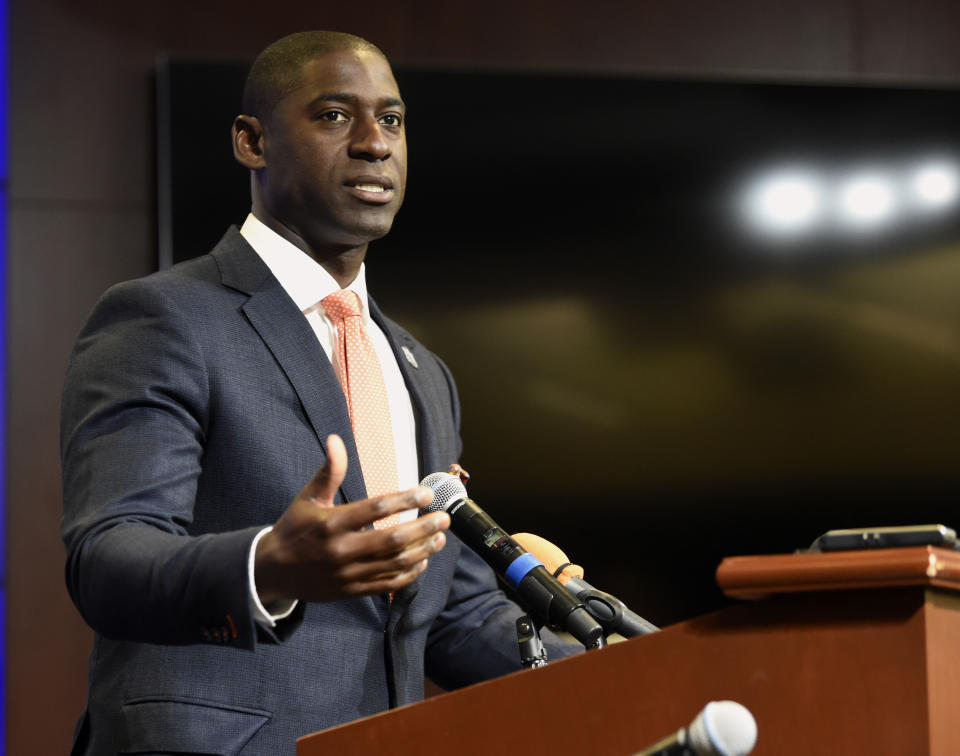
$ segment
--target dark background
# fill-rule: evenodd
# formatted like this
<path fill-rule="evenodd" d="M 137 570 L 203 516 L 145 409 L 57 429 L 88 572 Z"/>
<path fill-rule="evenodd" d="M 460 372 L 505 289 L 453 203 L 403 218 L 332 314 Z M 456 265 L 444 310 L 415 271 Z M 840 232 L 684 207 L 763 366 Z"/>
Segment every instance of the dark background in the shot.
<path fill-rule="evenodd" d="M 605 245 L 603 228 L 587 229 L 579 214 L 560 218 L 578 248 L 576 286 L 561 291 L 495 275 L 497 259 L 524 259 L 528 239 L 494 232 L 479 261 L 454 244 L 489 234 L 499 218 L 474 216 L 468 233 L 440 239 L 445 266 L 460 273 L 439 318 L 413 306 L 437 294 L 425 279 L 404 299 L 392 302 L 372 266 L 395 253 L 379 245 L 371 252 L 371 279 L 382 305 L 449 360 L 464 393 L 466 464 L 476 475 L 470 491 L 510 530 L 532 529 L 556 541 L 587 568 L 588 580 L 627 597 L 634 608 L 664 623 L 718 603 L 711 573 L 721 554 L 792 550 L 828 527 L 894 521 L 951 520 L 956 461 L 959 266 L 949 243 L 898 253 L 870 248 L 839 263 L 759 270 L 729 278 L 700 270 L 717 246 L 712 243 L 669 275 L 626 265 L 634 259 L 688 260 L 675 250 L 673 221 L 647 226 L 631 252 Z M 403 69 L 692 81 L 951 89 L 960 82 L 960 6 L 952 0 L 730 0 L 638 0 L 632 2 L 397 0 L 359 4 L 169 0 L 162 7 L 105 0 L 10 0 L 10 117 L 7 487 L 7 753 L 44 755 L 67 752 L 74 721 L 82 708 L 91 635 L 64 590 L 57 431 L 59 399 L 66 357 L 93 302 L 110 283 L 151 272 L 157 267 L 156 58 L 164 54 L 222 60 L 247 60 L 275 38 L 297 29 L 332 28 L 357 32 L 376 42 Z M 459 171 L 470 163 L 471 149 L 501 133 L 510 116 L 493 100 L 479 102 L 463 128 L 461 148 L 434 158 Z M 608 104 L 581 88 L 561 95 L 550 108 L 564 123 L 588 121 Z M 397 222 L 398 240 L 433 150 L 413 143 L 410 204 Z M 544 496 L 508 498 L 509 484 L 530 477 L 543 483 Z M 715 109 L 693 119 L 683 133 L 721 134 Z M 413 114 L 411 140 L 430 132 L 421 115 Z M 914 120 L 926 129 L 942 118 L 927 111 Z M 629 146 L 656 156 L 663 140 Z M 594 381 L 594 365 L 610 376 L 601 390 Z M 911 109 L 900 107 L 878 119 L 903 118 Z M 601 301 L 592 292 L 610 287 L 617 295 Z M 219 151 L 229 153 L 226 122 Z M 527 136 L 548 145 L 553 133 Z"/>
<path fill-rule="evenodd" d="M 952 211 L 869 234 L 823 233 L 783 248 L 739 225 L 737 197 L 751 172 L 792 162 L 839 170 L 960 154 L 960 91 L 950 88 L 830 85 L 707 79 L 397 69 L 407 109 L 410 173 L 407 200 L 389 236 L 371 245 L 367 273 L 374 298 L 450 363 L 460 384 L 464 414 L 465 465 L 474 472 L 470 493 L 510 531 L 533 531 L 556 542 L 587 570 L 587 578 L 663 625 L 722 606 L 712 572 L 726 555 L 795 550 L 830 528 L 938 522 L 955 525 L 957 386 L 957 342 L 934 343 L 954 323 L 949 303 L 911 278 L 920 270 L 949 277 L 960 253 L 960 212 Z M 158 68 L 158 161 L 161 261 L 179 261 L 210 250 L 229 223 L 241 224 L 250 202 L 247 175 L 222 144 L 241 92 L 246 63 L 167 59 Z M 921 313 L 913 302 L 917 295 L 930 299 Z"/>

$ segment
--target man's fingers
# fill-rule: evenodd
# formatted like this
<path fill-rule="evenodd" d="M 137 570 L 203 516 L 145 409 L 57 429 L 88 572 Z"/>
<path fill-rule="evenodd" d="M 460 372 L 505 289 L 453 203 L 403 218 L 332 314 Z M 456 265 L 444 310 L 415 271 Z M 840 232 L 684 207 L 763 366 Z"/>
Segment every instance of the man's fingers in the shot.
<path fill-rule="evenodd" d="M 433 538 L 440 537 L 436 551 L 443 547 L 445 540 L 442 531 L 448 529 L 450 524 L 449 516 L 444 512 L 427 514 L 411 522 L 380 530 L 375 533 L 376 544 L 370 553 L 376 558 L 389 559 L 401 553 L 427 543 Z"/>
<path fill-rule="evenodd" d="M 396 592 L 415 580 L 427 567 L 427 560 L 424 559 L 405 571 L 387 575 L 379 575 L 348 584 L 345 588 L 344 594 L 350 596 L 370 595 Z"/>
<path fill-rule="evenodd" d="M 332 506 L 336 495 L 345 477 L 347 468 L 347 453 L 340 435 L 332 434 L 327 437 L 327 458 L 324 464 L 304 489 L 304 493 L 321 506 Z"/>
<path fill-rule="evenodd" d="M 370 580 L 382 576 L 388 576 L 409 570 L 442 550 L 446 543 L 446 535 L 442 531 L 430 534 L 411 543 L 401 550 L 395 550 L 382 554 L 370 555 L 366 558 L 356 559 L 343 563 L 337 570 L 338 579 L 345 583 Z"/>
<path fill-rule="evenodd" d="M 424 488 L 419 488 L 395 494 L 359 501 L 337 507 L 328 514 L 326 527 L 332 532 L 359 531 L 378 520 L 391 515 L 411 509 L 420 509 L 432 499 L 432 492 Z"/>
<path fill-rule="evenodd" d="M 444 513 L 432 513 L 413 521 L 382 529 L 362 529 L 346 526 L 344 521 L 327 518 L 323 527 L 328 536 L 335 536 L 335 551 L 331 549 L 332 562 L 344 566 L 355 564 L 363 570 L 371 563 L 394 559 L 402 553 L 419 547 L 431 538 L 449 527 L 449 516 Z M 445 536 L 437 545 L 422 556 L 427 556 L 440 550 L 445 542 Z M 333 514 L 339 516 L 345 507 L 337 507 Z"/>

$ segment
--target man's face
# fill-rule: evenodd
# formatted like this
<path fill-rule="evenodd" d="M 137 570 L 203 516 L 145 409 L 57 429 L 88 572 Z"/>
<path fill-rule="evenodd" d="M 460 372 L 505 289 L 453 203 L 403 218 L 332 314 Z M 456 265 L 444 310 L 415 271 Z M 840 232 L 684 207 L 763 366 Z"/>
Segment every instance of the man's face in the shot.
<path fill-rule="evenodd" d="M 300 87 L 279 101 L 263 125 L 263 154 L 266 167 L 257 173 L 263 201 L 269 214 L 305 241 L 313 251 L 352 249 L 387 234 L 404 197 L 406 170 L 405 109 L 389 64 L 379 53 L 365 50 L 346 50 L 324 54 L 303 66 Z"/>

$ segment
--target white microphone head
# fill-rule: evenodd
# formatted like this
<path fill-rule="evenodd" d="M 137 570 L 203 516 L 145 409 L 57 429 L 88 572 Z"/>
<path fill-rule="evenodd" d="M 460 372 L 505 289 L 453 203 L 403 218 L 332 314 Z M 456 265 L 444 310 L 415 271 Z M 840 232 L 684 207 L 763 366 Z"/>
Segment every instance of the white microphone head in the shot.
<path fill-rule="evenodd" d="M 738 702 L 726 700 L 709 702 L 687 730 L 690 743 L 697 756 L 745 756 L 751 752 L 756 742 L 757 728 L 754 718 L 749 710 Z"/>
<path fill-rule="evenodd" d="M 452 504 L 467 497 L 467 492 L 459 477 L 443 472 L 438 472 L 427 475 L 419 485 L 432 489 L 434 494 L 433 502 L 422 508 L 420 512 L 422 514 L 439 511 L 446 511 Z"/>

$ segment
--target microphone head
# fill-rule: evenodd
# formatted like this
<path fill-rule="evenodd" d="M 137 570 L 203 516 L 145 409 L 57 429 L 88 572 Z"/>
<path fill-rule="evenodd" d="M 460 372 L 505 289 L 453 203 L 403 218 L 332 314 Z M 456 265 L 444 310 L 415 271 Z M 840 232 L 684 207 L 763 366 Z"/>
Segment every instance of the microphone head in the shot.
<path fill-rule="evenodd" d="M 745 756 L 751 752 L 756 742 L 757 728 L 754 718 L 749 710 L 738 702 L 726 700 L 709 702 L 688 728 L 688 737 L 695 753 L 701 756 Z"/>
<path fill-rule="evenodd" d="M 426 476 L 419 485 L 429 488 L 433 491 L 434 497 L 431 503 L 420 510 L 420 515 L 440 511 L 445 511 L 457 501 L 467 498 L 467 492 L 460 478 L 445 472 L 436 472 Z"/>

